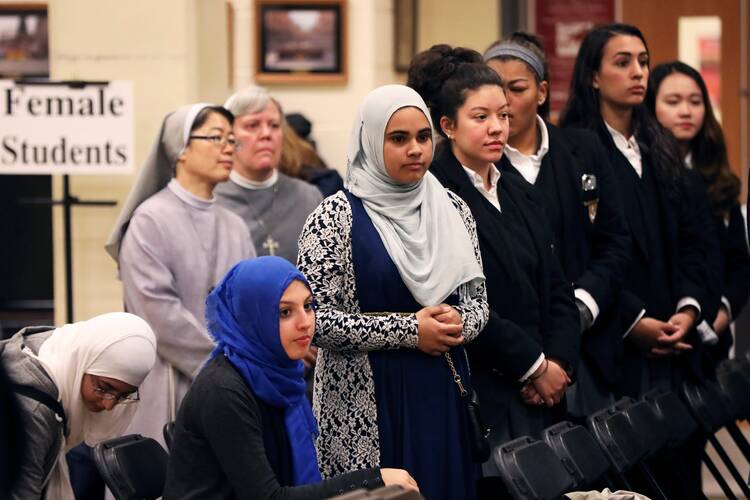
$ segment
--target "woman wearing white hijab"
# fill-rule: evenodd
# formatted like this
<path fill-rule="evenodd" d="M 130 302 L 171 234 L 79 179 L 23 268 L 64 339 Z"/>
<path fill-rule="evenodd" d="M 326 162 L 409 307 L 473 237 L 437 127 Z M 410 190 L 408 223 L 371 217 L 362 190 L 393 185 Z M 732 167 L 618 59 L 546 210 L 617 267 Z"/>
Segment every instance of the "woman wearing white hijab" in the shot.
<path fill-rule="evenodd" d="M 314 409 L 321 430 L 317 443 L 321 473 L 326 477 L 357 469 L 377 466 L 404 468 L 416 479 L 425 498 L 472 498 L 475 470 L 469 453 L 465 406 L 456 377 L 468 388 L 468 369 L 462 343 L 470 341 L 481 331 L 489 315 L 474 221 L 462 200 L 445 190 L 427 170 L 433 156 L 433 133 L 427 107 L 415 91 L 400 85 L 387 85 L 370 92 L 357 113 L 348 153 L 347 191 L 330 196 L 310 215 L 300 238 L 299 269 L 307 276 L 318 305 L 314 343 L 321 348 L 315 374 Z"/>
<path fill-rule="evenodd" d="M 150 437 L 164 444 L 162 429 L 167 422 L 174 420 L 175 411 L 198 370 L 214 347 L 203 320 L 206 296 L 231 266 L 242 259 L 255 256 L 247 227 L 239 217 L 215 203 L 213 189 L 219 183 L 227 180 L 232 166 L 235 141 L 232 129 L 233 116 L 222 107 L 201 103 L 181 107 L 167 116 L 107 243 L 106 249 L 118 262 L 126 310 L 142 317 L 152 326 L 158 341 L 157 363 L 146 381 L 142 404 L 128 431 Z"/>
<path fill-rule="evenodd" d="M 108 313 L 80 322 L 53 329 L 46 327 L 25 328 L 7 340 L 0 342 L 0 360 L 6 369 L 14 391 L 18 394 L 27 446 L 21 465 L 22 469 L 9 498 L 26 500 L 43 498 L 57 500 L 74 499 L 64 453 L 83 442 L 91 445 L 123 434 L 137 409 L 138 389 L 154 364 L 156 353 L 156 342 L 153 332 L 146 322 L 134 315 L 126 313 Z"/>

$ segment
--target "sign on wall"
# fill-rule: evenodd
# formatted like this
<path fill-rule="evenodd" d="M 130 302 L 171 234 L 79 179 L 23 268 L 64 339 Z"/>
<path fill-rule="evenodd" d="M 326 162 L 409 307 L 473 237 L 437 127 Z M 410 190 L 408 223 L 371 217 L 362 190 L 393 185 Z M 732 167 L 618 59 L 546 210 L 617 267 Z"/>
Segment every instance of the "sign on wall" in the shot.
<path fill-rule="evenodd" d="M 0 79 L 0 174 L 127 174 L 132 172 L 134 159 L 133 96 L 132 81 L 119 81 L 75 84 L 63 82 L 41 82 L 27 83 Z"/>
<path fill-rule="evenodd" d="M 582 40 L 594 26 L 615 22 L 615 0 L 537 0 L 533 28 L 542 40 L 547 54 L 551 89 L 550 95 L 551 113 L 555 119 L 566 103 L 576 57 Z"/>

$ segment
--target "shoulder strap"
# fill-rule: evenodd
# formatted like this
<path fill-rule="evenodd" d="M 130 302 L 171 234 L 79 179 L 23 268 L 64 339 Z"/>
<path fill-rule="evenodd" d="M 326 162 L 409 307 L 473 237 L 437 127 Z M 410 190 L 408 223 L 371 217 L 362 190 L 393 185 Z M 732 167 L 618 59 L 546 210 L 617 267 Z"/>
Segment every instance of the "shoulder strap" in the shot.
<path fill-rule="evenodd" d="M 37 401 L 51 409 L 62 421 L 64 432 L 67 435 L 67 419 L 62 404 L 47 393 L 33 386 L 18 384 L 11 384 L 11 388 L 15 393 L 32 399 Z"/>

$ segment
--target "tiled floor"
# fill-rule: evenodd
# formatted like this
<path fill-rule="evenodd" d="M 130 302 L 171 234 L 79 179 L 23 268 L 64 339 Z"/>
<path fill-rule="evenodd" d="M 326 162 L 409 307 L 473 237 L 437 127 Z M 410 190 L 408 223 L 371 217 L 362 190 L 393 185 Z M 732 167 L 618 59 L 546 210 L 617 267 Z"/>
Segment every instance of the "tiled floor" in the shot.
<path fill-rule="evenodd" d="M 722 430 L 717 434 L 718 440 L 729 456 L 743 478 L 747 478 L 750 470 L 750 466 L 732 439 L 726 431 Z M 704 465 L 702 474 L 704 493 L 711 499 L 725 499 L 726 497 L 706 467 Z M 708 454 L 720 470 L 723 476 L 738 498 L 746 498 L 739 493 L 739 488 L 733 480 L 711 445 L 708 445 Z M 750 426 L 743 424 L 739 427 L 750 441 Z"/>

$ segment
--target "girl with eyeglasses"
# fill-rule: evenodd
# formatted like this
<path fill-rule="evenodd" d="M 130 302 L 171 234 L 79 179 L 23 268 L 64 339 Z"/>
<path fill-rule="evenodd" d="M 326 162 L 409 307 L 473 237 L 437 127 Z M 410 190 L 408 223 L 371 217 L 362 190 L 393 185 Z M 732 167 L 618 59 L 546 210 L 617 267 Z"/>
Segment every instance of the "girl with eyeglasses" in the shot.
<path fill-rule="evenodd" d="M 20 471 L 9 497 L 15 500 L 29 500 L 47 498 L 70 500 L 74 499 L 65 458 L 66 452 L 83 442 L 91 446 L 101 441 L 123 435 L 137 408 L 138 390 L 154 364 L 156 356 L 156 339 L 148 324 L 136 316 L 126 313 L 110 313 L 55 329 L 51 327 L 30 327 L 23 329 L 7 340 L 0 342 L 0 361 L 4 366 L 20 406 L 26 445 L 26 451 L 21 458 Z"/>
<path fill-rule="evenodd" d="M 105 247 L 119 265 L 119 276 L 122 281 L 125 309 L 148 320 L 158 339 L 158 355 L 155 368 L 145 382 L 140 407 L 129 431 L 153 438 L 164 444 L 162 427 L 174 418 L 176 410 L 195 375 L 212 350 L 213 345 L 203 321 L 206 297 L 228 269 L 241 259 L 255 255 L 247 228 L 239 217 L 216 203 L 213 191 L 216 185 L 227 180 L 232 166 L 234 150 L 233 117 L 225 108 L 208 104 L 195 104 L 181 107 L 167 116 Z"/>

